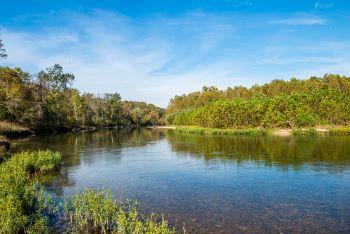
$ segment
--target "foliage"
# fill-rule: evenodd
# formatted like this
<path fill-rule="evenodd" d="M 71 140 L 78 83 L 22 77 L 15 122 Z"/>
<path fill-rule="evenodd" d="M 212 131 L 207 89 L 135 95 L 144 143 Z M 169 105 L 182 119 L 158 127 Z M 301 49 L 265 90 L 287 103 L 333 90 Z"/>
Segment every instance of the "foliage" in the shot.
<path fill-rule="evenodd" d="M 74 233 L 85 233 L 90 231 L 94 233 L 160 233 L 158 234 L 174 233 L 174 230 L 169 228 L 167 222 L 162 218 L 160 222 L 157 222 L 154 215 L 146 219 L 141 217 L 136 206 L 132 204 L 125 204 L 114 200 L 110 192 L 102 191 L 97 191 L 92 189 L 88 189 L 81 194 L 77 194 L 70 199 L 70 202 L 66 203 L 64 207 L 66 217 L 68 218 L 70 227 L 68 231 Z"/>
<path fill-rule="evenodd" d="M 65 73 L 60 65 L 57 64 L 52 67 L 46 69 L 33 76 L 23 71 L 19 68 L 0 67 L 0 120 L 17 123 L 35 130 L 55 129 L 82 128 L 92 126 L 143 125 L 157 125 L 163 123 L 164 110 L 153 105 L 140 102 L 122 101 L 119 93 L 106 94 L 102 96 L 97 96 L 87 93 L 82 94 L 77 90 L 70 87 L 74 79 L 74 75 L 69 73 Z"/>
<path fill-rule="evenodd" d="M 33 177 L 37 174 L 45 173 L 58 167 L 60 163 L 61 158 L 60 154 L 48 151 L 41 151 L 32 153 L 26 152 L 14 155 L 10 158 L 0 165 L 0 233 L 42 233 L 48 231 L 46 225 L 47 219 L 46 215 L 47 205 L 42 187 L 38 185 Z"/>
<path fill-rule="evenodd" d="M 328 133 L 328 135 L 350 135 L 350 127 L 345 127 L 341 128 L 331 128 Z"/>
<path fill-rule="evenodd" d="M 322 78 L 313 77 L 307 80 L 302 80 L 292 79 L 288 81 L 276 80 L 270 83 L 261 86 L 255 85 L 249 89 L 242 87 L 238 87 L 230 88 L 225 91 L 221 91 L 215 88 L 207 88 L 200 92 L 191 93 L 187 95 L 177 96 L 171 100 L 166 116 L 167 124 L 173 124 L 179 126 L 197 126 L 213 128 L 265 127 L 271 128 L 276 127 L 300 127 L 320 125 L 347 125 L 350 121 L 350 78 L 336 75 L 326 75 Z"/>
<path fill-rule="evenodd" d="M 321 134 L 314 129 L 315 128 L 311 128 L 309 129 L 293 129 L 292 134 L 296 136 L 313 136 Z"/>
<path fill-rule="evenodd" d="M 206 128 L 193 126 L 189 126 L 187 127 L 177 127 L 176 126 L 175 131 L 185 133 L 207 134 L 218 135 L 267 135 L 269 132 L 265 129 L 255 129 L 257 128 L 251 129 L 246 128 L 244 129 L 222 129 L 210 128 Z"/>

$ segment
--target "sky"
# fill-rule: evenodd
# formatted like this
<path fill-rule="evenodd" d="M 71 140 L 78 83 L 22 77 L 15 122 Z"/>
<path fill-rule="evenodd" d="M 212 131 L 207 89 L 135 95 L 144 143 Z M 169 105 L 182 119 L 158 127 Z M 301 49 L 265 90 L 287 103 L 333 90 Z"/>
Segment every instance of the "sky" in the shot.
<path fill-rule="evenodd" d="M 350 76 L 350 0 L 191 0 L 64 0 L 0 0 L 0 19 L 1 37 L 8 55 L 7 59 L 0 60 L 0 65 L 4 66 L 19 67 L 33 74 L 55 64 L 61 64 L 66 72 L 73 73 L 76 77 L 73 86 L 83 92 L 90 92 L 98 94 L 119 92 L 124 100 L 143 101 L 166 107 L 173 96 L 200 90 L 204 86 L 216 86 L 222 89 L 238 85 L 249 86 L 268 82 L 274 79 L 307 78 L 314 75 L 321 76 L 327 73 L 333 73 Z"/>

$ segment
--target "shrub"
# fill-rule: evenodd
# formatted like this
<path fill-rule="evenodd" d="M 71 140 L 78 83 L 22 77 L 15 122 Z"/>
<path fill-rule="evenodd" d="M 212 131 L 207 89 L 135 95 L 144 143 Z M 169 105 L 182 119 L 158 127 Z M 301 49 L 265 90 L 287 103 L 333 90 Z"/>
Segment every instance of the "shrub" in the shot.
<path fill-rule="evenodd" d="M 47 232 L 46 222 L 47 218 L 45 214 L 46 212 L 47 205 L 42 187 L 35 182 L 35 173 L 44 173 L 57 168 L 60 162 L 61 158 L 60 154 L 47 151 L 31 152 L 25 152 L 14 155 L 10 158 L 0 165 L 0 233 L 38 233 Z"/>

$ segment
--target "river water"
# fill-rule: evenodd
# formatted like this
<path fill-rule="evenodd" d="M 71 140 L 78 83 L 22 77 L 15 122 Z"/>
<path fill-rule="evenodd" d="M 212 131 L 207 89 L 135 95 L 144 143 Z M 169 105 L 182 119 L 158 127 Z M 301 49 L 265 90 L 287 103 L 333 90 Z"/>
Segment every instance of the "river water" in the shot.
<path fill-rule="evenodd" d="M 350 137 L 345 136 L 309 137 L 233 136 L 200 135 L 177 133 L 172 130 L 138 129 L 130 130 L 124 129 L 50 135 L 41 135 L 13 142 L 15 151 L 25 150 L 48 149 L 60 151 L 63 156 L 63 165 L 60 172 L 43 179 L 49 191 L 62 199 L 86 188 L 110 189 L 118 199 L 138 200 L 141 211 L 147 214 L 153 212 L 162 213 L 180 232 L 183 227 L 190 233 L 288 233 L 292 232 L 315 233 L 350 233 Z"/>

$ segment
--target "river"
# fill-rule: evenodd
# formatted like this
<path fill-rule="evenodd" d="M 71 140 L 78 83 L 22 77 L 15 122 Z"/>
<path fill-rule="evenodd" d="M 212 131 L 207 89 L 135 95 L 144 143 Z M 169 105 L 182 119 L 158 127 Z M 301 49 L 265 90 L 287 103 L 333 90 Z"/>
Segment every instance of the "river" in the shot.
<path fill-rule="evenodd" d="M 316 233 L 350 233 L 350 137 L 344 136 L 281 137 L 273 136 L 208 136 L 178 133 L 172 130 L 142 129 L 126 130 L 128 129 L 89 132 L 34 136 L 30 138 L 12 142 L 16 151 L 26 150 L 49 149 L 61 152 L 63 156 L 63 163 L 60 172 L 43 178 L 43 182 L 49 191 L 59 198 L 67 197 L 85 188 L 110 189 L 118 199 L 127 199 L 137 200 L 142 212 L 149 214 L 153 211 L 164 215 L 180 232 L 183 227 L 190 233 L 284 233 L 293 232 Z"/>

